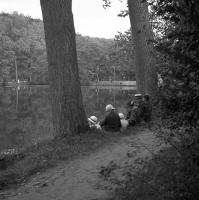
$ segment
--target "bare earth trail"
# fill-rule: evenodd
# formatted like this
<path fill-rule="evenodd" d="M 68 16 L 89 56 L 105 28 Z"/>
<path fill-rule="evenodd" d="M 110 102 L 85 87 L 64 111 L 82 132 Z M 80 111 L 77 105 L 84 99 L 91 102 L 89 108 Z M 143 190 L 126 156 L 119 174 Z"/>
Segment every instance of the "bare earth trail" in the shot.
<path fill-rule="evenodd" d="M 119 163 L 123 163 L 130 158 L 126 155 L 133 154 L 132 159 L 141 158 L 150 158 L 152 154 L 151 153 L 161 149 L 160 142 L 153 134 L 149 129 L 146 128 L 130 135 L 124 135 L 123 137 L 119 138 L 117 142 L 113 142 L 108 144 L 101 148 L 85 156 L 81 156 L 76 158 L 61 165 L 53 169 L 48 170 L 43 173 L 35 175 L 29 182 L 21 186 L 17 189 L 4 192 L 4 199 L 11 200 L 92 200 L 101 199 L 107 196 L 108 192 L 105 186 L 108 184 L 99 177 L 99 172 L 102 166 L 106 166 L 112 161 Z"/>

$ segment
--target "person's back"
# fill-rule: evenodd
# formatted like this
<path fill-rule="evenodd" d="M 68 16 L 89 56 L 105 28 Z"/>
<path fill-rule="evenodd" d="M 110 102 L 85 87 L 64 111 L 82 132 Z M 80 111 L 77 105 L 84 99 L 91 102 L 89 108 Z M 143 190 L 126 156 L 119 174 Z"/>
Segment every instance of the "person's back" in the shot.
<path fill-rule="evenodd" d="M 145 95 L 144 98 L 144 113 L 143 118 L 145 122 L 149 122 L 151 120 L 152 106 L 150 99 L 150 96 L 149 95 Z"/>
<path fill-rule="evenodd" d="M 144 100 L 140 100 L 138 103 L 139 113 L 139 121 L 143 120 L 145 111 L 145 104 Z"/>
<path fill-rule="evenodd" d="M 119 115 L 117 114 L 119 113 L 116 113 L 112 105 L 111 104 L 110 109 L 106 109 L 107 114 L 104 119 L 100 124 L 100 126 L 104 128 L 107 131 L 115 132 L 120 131 L 121 124 Z"/>
<path fill-rule="evenodd" d="M 132 102 L 134 103 L 130 104 L 129 108 L 130 106 L 130 109 L 127 115 L 127 120 L 128 118 L 129 125 L 134 126 L 135 124 L 140 122 L 141 121 L 142 109 L 141 102 L 142 104 L 142 94 L 135 94 L 134 96 L 134 100 Z"/>
<path fill-rule="evenodd" d="M 136 124 L 140 122 L 140 110 L 138 106 L 136 105 L 134 105 L 130 113 L 130 115 L 128 119 L 129 124 L 130 126 L 134 126 Z"/>
<path fill-rule="evenodd" d="M 128 120 L 130 118 L 132 110 L 134 105 L 134 101 L 132 100 L 130 100 L 127 104 L 127 112 L 126 119 Z"/>

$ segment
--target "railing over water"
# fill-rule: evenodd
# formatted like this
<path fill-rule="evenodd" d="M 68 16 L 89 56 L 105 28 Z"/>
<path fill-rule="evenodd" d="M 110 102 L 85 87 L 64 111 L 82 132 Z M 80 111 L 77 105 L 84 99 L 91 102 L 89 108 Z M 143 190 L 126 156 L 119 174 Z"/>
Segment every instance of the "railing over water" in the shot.
<path fill-rule="evenodd" d="M 99 86 L 97 85 L 102 86 L 136 86 L 136 81 L 98 81 L 94 82 L 91 82 L 91 86 L 96 86 L 94 85 Z"/>

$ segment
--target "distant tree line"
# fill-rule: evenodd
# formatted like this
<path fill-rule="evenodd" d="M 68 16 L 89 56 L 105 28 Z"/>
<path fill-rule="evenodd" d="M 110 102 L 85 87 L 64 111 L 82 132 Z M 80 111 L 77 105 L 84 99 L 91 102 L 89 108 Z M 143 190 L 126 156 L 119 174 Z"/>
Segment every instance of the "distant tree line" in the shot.
<path fill-rule="evenodd" d="M 30 83 L 35 84 L 48 84 L 48 70 L 47 63 L 46 46 L 44 34 L 43 22 L 39 19 L 33 19 L 22 14 L 18 14 L 17 12 L 13 12 L 12 14 L 2 13 L 0 15 L 0 82 L 5 84 L 16 79 L 16 69 L 15 65 L 17 65 L 18 73 L 18 78 L 21 80 L 26 80 Z M 120 33 L 114 40 L 110 39 L 94 38 L 87 36 L 83 36 L 80 34 L 76 34 L 76 38 L 79 72 L 82 85 L 83 84 L 87 84 L 91 81 L 106 80 L 114 80 L 114 71 L 116 80 L 134 80 L 134 70 L 132 66 L 133 61 L 130 57 L 129 51 L 123 48 L 117 40 L 118 37 L 123 37 Z"/>

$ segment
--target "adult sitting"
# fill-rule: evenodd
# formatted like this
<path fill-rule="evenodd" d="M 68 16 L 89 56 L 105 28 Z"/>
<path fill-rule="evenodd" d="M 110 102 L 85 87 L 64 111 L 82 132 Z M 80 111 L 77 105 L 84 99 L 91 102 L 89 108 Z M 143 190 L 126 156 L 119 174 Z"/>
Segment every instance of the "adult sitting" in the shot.
<path fill-rule="evenodd" d="M 144 101 L 143 108 L 143 118 L 145 122 L 149 122 L 151 119 L 152 108 L 152 104 L 150 99 L 150 95 L 149 94 L 145 94 L 147 95 L 144 95 L 144 99 L 143 103 Z"/>
<path fill-rule="evenodd" d="M 118 114 L 118 113 L 115 112 L 115 108 L 110 104 L 108 104 L 105 109 L 106 113 L 107 113 L 103 121 L 101 121 L 100 126 L 106 131 L 115 132 L 120 131 L 121 125 L 120 118 Z"/>
<path fill-rule="evenodd" d="M 130 100 L 127 104 L 127 112 L 126 119 L 129 119 L 133 108 L 135 104 L 134 105 L 134 100 Z"/>
<path fill-rule="evenodd" d="M 140 94 L 135 94 L 134 96 L 134 100 L 133 102 L 132 100 L 133 104 L 130 104 L 129 107 L 129 111 L 127 115 L 127 118 L 129 122 L 129 125 L 133 126 L 141 121 L 141 120 L 143 113 L 143 106 L 142 95 Z"/>
<path fill-rule="evenodd" d="M 88 123 L 90 128 L 93 129 L 99 129 L 100 131 L 101 127 L 98 123 L 98 120 L 96 116 L 90 116 L 88 119 Z"/>

